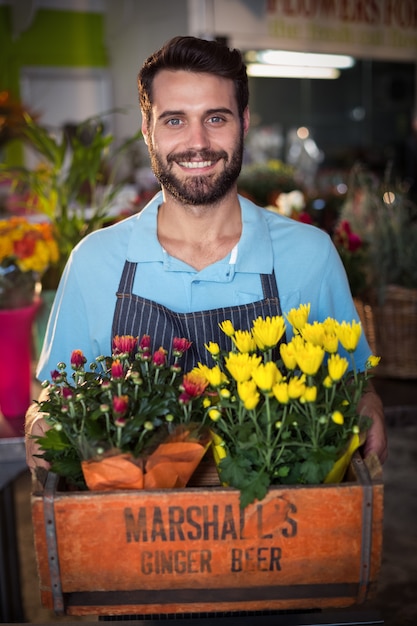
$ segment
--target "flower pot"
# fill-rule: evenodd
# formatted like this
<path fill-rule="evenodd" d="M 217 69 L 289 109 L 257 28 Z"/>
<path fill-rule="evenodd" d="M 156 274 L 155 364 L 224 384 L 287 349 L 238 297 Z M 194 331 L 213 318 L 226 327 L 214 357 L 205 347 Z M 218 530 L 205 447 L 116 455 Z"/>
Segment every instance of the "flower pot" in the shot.
<path fill-rule="evenodd" d="M 374 594 L 381 564 L 383 513 L 383 484 L 378 477 L 372 478 L 359 454 L 354 456 L 347 481 L 338 485 L 292 485 L 270 488 L 265 498 L 241 510 L 238 490 L 223 487 L 101 492 L 66 492 L 60 490 L 56 475 L 49 473 L 44 486 L 36 484 L 32 497 L 32 515 L 42 604 L 58 614 L 79 615 L 168 614 L 231 611 L 291 610 L 346 607 L 364 602 Z"/>
<path fill-rule="evenodd" d="M 21 308 L 0 310 L 0 343 L 2 350 L 2 357 L 0 361 L 0 409 L 6 420 L 13 420 L 16 426 L 23 431 L 25 413 L 31 402 L 31 367 L 33 346 L 32 341 L 32 326 L 40 303 L 36 300 L 32 305 Z"/>

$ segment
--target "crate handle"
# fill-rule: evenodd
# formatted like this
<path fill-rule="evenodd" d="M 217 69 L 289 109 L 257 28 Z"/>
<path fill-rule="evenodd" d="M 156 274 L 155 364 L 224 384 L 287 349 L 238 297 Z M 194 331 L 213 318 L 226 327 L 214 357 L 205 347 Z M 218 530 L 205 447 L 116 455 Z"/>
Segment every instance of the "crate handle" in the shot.
<path fill-rule="evenodd" d="M 56 530 L 54 504 L 54 498 L 58 481 L 58 476 L 52 472 L 48 472 L 44 490 L 43 506 L 44 512 L 44 520 L 49 569 L 54 610 L 57 615 L 65 615 L 64 602 L 61 583 Z"/>

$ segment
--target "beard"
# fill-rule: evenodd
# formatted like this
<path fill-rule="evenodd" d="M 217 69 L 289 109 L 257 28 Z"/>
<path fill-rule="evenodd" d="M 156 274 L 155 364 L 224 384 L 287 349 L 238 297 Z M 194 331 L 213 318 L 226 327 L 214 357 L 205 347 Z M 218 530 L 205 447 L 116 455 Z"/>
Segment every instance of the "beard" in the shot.
<path fill-rule="evenodd" d="M 230 156 L 224 151 L 203 150 L 199 151 L 189 151 L 181 153 L 172 153 L 168 155 L 165 164 L 150 141 L 149 145 L 149 151 L 152 169 L 161 186 L 174 197 L 183 203 L 194 206 L 201 206 L 213 204 L 222 199 L 235 184 L 241 170 L 243 154 L 243 132 L 241 132 L 237 146 Z M 224 160 L 224 170 L 219 174 L 213 174 L 202 176 L 191 176 L 180 179 L 172 172 L 173 163 L 193 160 L 212 161 Z"/>

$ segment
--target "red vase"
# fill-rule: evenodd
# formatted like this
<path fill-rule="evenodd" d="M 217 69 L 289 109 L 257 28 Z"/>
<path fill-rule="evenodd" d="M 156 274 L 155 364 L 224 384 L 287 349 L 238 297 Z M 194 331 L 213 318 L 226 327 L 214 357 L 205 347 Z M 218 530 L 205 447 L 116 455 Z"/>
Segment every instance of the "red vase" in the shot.
<path fill-rule="evenodd" d="M 25 414 L 32 400 L 31 388 L 32 376 L 31 366 L 33 353 L 32 325 L 40 303 L 36 301 L 30 306 L 14 309 L 0 309 L 0 348 L 1 352 L 0 363 L 0 410 L 6 420 L 13 421 L 15 427 L 20 425 L 23 427 Z"/>

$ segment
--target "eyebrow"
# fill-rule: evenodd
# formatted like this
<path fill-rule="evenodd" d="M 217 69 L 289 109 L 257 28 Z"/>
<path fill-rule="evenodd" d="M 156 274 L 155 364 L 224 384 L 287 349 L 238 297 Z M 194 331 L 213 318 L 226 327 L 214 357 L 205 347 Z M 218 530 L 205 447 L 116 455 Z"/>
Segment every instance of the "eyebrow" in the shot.
<path fill-rule="evenodd" d="M 233 111 L 226 107 L 221 107 L 217 108 L 209 109 L 203 113 L 206 115 L 212 115 L 219 114 L 224 113 L 222 114 L 233 116 Z M 182 110 L 168 110 L 161 113 L 158 117 L 159 120 L 162 120 L 171 117 L 186 115 L 186 112 Z"/>

